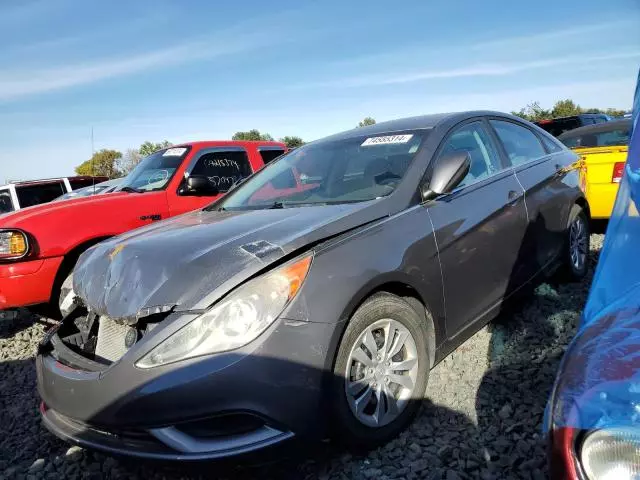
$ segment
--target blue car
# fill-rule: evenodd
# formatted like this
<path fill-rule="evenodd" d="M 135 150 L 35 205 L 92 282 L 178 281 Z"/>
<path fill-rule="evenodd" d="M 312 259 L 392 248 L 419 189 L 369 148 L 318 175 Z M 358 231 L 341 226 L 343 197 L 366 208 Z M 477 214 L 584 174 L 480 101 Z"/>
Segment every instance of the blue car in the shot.
<path fill-rule="evenodd" d="M 640 75 L 635 96 L 632 133 L 625 171 L 608 228 L 604 245 L 580 326 L 561 363 L 546 411 L 545 428 L 550 444 L 550 465 L 552 478 L 561 478 L 587 480 L 610 479 L 623 480 L 640 479 L 640 131 Z"/>

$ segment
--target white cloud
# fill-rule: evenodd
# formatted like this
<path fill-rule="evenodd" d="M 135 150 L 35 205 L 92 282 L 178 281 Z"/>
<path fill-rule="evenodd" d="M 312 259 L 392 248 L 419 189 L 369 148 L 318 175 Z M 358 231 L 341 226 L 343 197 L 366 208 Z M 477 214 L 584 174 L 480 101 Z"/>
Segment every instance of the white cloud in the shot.
<path fill-rule="evenodd" d="M 558 40 L 569 37 L 581 36 L 587 34 L 608 30 L 617 31 L 622 31 L 627 27 L 637 25 L 638 19 L 636 18 L 603 23 L 584 25 L 571 28 L 565 28 L 558 30 L 493 40 L 485 41 L 471 45 L 470 48 L 474 50 L 483 50 L 496 47 L 505 46 L 512 48 L 518 43 L 531 44 L 541 43 Z"/>
<path fill-rule="evenodd" d="M 105 79 L 130 75 L 151 69 L 191 62 L 200 59 L 233 54 L 259 46 L 264 45 L 264 38 L 260 38 L 257 42 L 246 37 L 240 41 L 230 42 L 226 39 L 219 43 L 215 40 L 194 42 L 127 57 L 105 59 L 95 62 L 22 72 L 4 73 L 0 74 L 0 100 L 11 100 L 22 96 L 46 92 L 79 85 L 91 83 Z"/>
<path fill-rule="evenodd" d="M 487 63 L 456 69 L 416 71 L 390 75 L 386 74 L 379 74 L 349 77 L 332 80 L 306 83 L 292 86 L 292 88 L 298 89 L 332 87 L 342 88 L 347 87 L 358 87 L 400 84 L 435 79 L 487 76 L 502 76 L 529 70 L 575 64 L 590 64 L 596 62 L 603 62 L 621 59 L 640 58 L 640 51 L 587 56 L 571 56 L 516 63 Z"/>

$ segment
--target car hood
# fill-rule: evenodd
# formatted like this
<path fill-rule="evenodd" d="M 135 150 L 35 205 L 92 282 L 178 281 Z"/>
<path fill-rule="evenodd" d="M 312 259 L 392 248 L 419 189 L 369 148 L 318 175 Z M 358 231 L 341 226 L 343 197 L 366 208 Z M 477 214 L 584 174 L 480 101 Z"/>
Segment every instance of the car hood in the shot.
<path fill-rule="evenodd" d="M 210 212 L 197 211 L 127 233 L 92 247 L 81 256 L 74 272 L 74 290 L 90 309 L 97 313 L 132 323 L 141 309 L 159 306 L 173 306 L 177 310 L 196 310 L 206 308 L 235 286 L 282 258 L 311 244 L 371 222 L 387 215 L 383 199 L 363 203 L 261 210 Z"/>
<path fill-rule="evenodd" d="M 89 208 L 99 204 L 104 204 L 110 202 L 117 203 L 126 198 L 133 198 L 132 194 L 124 193 L 113 193 L 110 195 L 99 196 L 94 195 L 86 197 L 75 196 L 70 198 L 62 199 L 33 206 L 24 208 L 2 215 L 2 222 L 0 222 L 0 227 L 20 227 L 31 222 L 36 221 L 44 215 L 60 214 L 60 212 L 73 210 L 82 205 Z"/>

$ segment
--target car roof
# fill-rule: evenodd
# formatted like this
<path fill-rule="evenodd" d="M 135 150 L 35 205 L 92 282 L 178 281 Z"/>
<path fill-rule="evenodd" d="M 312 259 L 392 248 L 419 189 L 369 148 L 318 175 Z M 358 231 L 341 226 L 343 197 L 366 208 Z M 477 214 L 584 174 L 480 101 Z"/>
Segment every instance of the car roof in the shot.
<path fill-rule="evenodd" d="M 583 126 L 578 128 L 566 131 L 557 137 L 560 140 L 584 134 L 592 134 L 613 131 L 624 127 L 631 128 L 632 120 L 630 118 L 626 119 L 614 120 L 597 124 Z"/>
<path fill-rule="evenodd" d="M 377 123 L 369 126 L 359 127 L 323 138 L 319 141 L 346 139 L 366 135 L 373 135 L 400 131 L 424 129 L 431 129 L 444 122 L 456 122 L 464 120 L 468 118 L 479 116 L 493 116 L 514 119 L 523 122 L 523 119 L 502 112 L 481 110 L 483 111 L 472 111 L 441 113 L 410 117 Z"/>

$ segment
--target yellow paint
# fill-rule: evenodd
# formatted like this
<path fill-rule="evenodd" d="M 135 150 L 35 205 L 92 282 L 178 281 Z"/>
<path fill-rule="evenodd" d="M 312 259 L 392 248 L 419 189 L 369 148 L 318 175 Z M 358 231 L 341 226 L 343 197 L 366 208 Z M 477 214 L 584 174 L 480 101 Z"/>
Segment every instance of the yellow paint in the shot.
<path fill-rule="evenodd" d="M 126 244 L 118 244 L 109 255 L 110 260 L 112 260 L 124 249 L 125 245 Z"/>
<path fill-rule="evenodd" d="M 586 170 L 586 185 L 585 192 L 590 208 L 592 218 L 597 219 L 607 219 L 610 217 L 618 190 L 618 184 L 611 182 L 615 162 L 626 162 L 627 152 L 628 150 L 626 146 L 608 146 L 604 147 L 576 148 L 572 149 L 582 158 Z"/>

